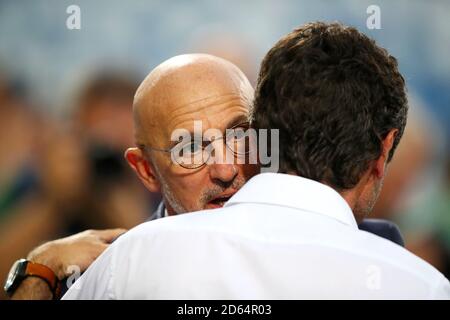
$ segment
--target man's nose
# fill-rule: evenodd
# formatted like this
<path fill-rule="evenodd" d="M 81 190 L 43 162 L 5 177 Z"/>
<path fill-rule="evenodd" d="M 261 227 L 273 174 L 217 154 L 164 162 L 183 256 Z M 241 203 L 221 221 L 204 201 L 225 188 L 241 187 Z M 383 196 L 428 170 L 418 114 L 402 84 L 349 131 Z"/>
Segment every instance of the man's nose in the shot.
<path fill-rule="evenodd" d="M 238 174 L 238 170 L 234 164 L 222 164 L 214 163 L 209 165 L 209 170 L 210 176 L 212 180 L 219 180 L 226 183 L 232 182 Z"/>
<path fill-rule="evenodd" d="M 212 163 L 208 164 L 210 176 L 212 180 L 219 180 L 222 182 L 227 183 L 232 182 L 238 173 L 238 169 L 234 163 L 234 157 L 230 157 L 229 151 L 226 146 L 223 140 L 219 140 L 212 142 L 214 143 L 213 156 Z"/>

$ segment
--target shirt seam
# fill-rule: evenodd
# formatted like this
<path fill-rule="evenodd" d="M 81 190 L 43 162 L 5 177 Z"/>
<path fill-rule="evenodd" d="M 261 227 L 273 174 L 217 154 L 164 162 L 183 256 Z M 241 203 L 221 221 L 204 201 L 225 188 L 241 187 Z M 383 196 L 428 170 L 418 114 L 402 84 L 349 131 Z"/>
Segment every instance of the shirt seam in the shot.
<path fill-rule="evenodd" d="M 107 286 L 107 294 L 109 299 L 112 300 L 117 300 L 117 298 L 114 291 L 114 280 L 113 282 L 114 274 L 114 265 L 116 256 L 115 253 L 114 247 L 111 247 L 111 261 L 109 265 L 109 274 Z"/>

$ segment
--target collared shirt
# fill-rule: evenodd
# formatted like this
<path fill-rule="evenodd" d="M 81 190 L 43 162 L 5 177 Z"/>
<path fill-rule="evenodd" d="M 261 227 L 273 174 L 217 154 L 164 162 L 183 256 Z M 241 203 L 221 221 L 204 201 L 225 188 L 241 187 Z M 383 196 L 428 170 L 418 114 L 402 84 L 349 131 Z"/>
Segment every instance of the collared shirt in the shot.
<path fill-rule="evenodd" d="M 223 208 L 170 217 L 144 223 L 123 235 L 104 252 L 69 290 L 64 299 L 317 299 L 450 299 L 450 285 L 448 280 L 430 265 L 398 245 L 369 233 L 358 229 L 353 213 L 345 200 L 332 188 L 314 181 L 295 176 L 283 174 L 263 173 L 254 177 L 237 192 Z"/>

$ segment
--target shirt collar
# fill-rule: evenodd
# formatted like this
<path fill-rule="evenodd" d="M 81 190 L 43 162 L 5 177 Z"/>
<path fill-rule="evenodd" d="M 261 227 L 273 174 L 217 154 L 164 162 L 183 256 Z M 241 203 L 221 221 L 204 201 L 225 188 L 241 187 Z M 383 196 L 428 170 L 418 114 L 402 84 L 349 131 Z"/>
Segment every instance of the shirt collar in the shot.
<path fill-rule="evenodd" d="M 277 173 L 261 173 L 250 179 L 224 206 L 227 207 L 239 203 L 255 203 L 268 204 L 289 207 L 328 216 L 341 222 L 357 229 L 357 224 L 352 211 L 348 204 L 339 193 L 330 187 L 321 183 L 301 177 L 292 175 Z"/>

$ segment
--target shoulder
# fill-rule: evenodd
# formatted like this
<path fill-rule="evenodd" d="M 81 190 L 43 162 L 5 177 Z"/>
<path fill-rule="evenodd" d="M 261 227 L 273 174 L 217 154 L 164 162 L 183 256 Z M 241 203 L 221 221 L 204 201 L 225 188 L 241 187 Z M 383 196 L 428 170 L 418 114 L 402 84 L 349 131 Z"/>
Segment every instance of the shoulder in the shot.
<path fill-rule="evenodd" d="M 201 232 L 209 230 L 216 230 L 218 226 L 224 225 L 217 220 L 222 220 L 225 215 L 220 214 L 221 209 L 206 210 L 185 214 L 181 214 L 145 222 L 133 228 L 124 234 L 111 245 L 111 249 L 117 252 L 134 252 L 140 249 L 146 250 L 149 246 L 153 246 L 160 243 L 159 239 L 164 238 L 170 238 L 173 240 L 179 239 L 181 235 L 194 232 Z M 173 237 L 175 233 L 178 237 Z"/>
<path fill-rule="evenodd" d="M 389 270 L 396 270 L 433 286 L 440 281 L 445 281 L 446 279 L 437 269 L 427 262 L 403 247 L 394 243 L 391 239 L 387 239 L 365 231 L 358 231 L 356 239 L 360 244 L 359 247 L 363 254 L 369 259 L 380 262 L 380 264 Z M 394 223 L 392 227 L 396 227 Z"/>

